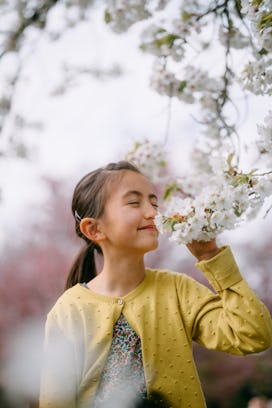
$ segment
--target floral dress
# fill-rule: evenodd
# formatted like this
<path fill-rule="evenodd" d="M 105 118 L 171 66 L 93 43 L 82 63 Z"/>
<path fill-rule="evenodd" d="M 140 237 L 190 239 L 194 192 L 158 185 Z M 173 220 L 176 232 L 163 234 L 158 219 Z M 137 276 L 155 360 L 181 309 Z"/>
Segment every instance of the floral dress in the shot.
<path fill-rule="evenodd" d="M 128 399 L 132 402 L 138 398 L 146 398 L 146 389 L 145 380 L 142 357 L 141 342 L 140 338 L 130 326 L 123 315 L 121 314 L 113 329 L 113 336 L 110 350 L 107 361 L 103 370 L 95 401 L 95 408 L 106 407 L 112 407 L 116 401 L 120 407 L 123 399 L 124 404 Z"/>

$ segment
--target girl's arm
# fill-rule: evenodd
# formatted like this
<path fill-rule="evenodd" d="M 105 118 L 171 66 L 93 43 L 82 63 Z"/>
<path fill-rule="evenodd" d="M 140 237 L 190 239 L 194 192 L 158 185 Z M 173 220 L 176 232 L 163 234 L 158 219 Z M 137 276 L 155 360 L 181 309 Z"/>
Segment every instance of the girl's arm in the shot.
<path fill-rule="evenodd" d="M 220 252 L 220 250 L 217 246 L 215 239 L 212 240 L 207 242 L 194 240 L 190 243 L 186 245 L 189 250 L 199 261 L 203 260 L 207 260 L 210 259 L 215 256 Z"/>
<path fill-rule="evenodd" d="M 215 349 L 240 355 L 262 351 L 272 346 L 272 321 L 268 310 L 242 277 L 229 247 L 217 248 L 215 242 L 208 243 L 193 243 L 189 249 L 201 260 L 195 265 L 202 271 L 217 294 L 212 293 L 209 289 L 191 279 L 180 287 L 180 302 L 185 313 L 186 324 L 191 330 L 190 334 L 195 341 L 210 349 Z M 214 252 L 215 256 L 208 258 Z"/>

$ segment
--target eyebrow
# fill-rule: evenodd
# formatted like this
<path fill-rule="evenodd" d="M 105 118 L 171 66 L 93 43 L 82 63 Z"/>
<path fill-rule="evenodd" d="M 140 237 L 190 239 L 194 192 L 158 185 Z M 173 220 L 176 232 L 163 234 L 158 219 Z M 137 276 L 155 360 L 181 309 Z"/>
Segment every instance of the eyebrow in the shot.
<path fill-rule="evenodd" d="M 143 197 L 143 194 L 139 191 L 135 190 L 131 190 L 127 192 L 123 195 L 123 198 L 126 198 L 131 195 L 135 195 L 139 197 Z M 148 195 L 148 198 L 151 199 L 156 199 L 158 202 L 158 196 L 157 198 L 156 194 L 152 193 Z"/>

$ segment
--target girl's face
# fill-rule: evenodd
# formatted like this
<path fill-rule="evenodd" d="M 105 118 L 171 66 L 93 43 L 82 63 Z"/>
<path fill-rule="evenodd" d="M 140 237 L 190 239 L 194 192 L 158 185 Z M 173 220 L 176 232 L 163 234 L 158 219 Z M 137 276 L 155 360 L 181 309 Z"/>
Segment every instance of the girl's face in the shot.
<path fill-rule="evenodd" d="M 104 212 L 100 220 L 101 229 L 106 237 L 104 244 L 112 247 L 119 251 L 123 251 L 143 254 L 158 247 L 158 232 L 154 224 L 154 218 L 157 213 L 158 201 L 151 184 L 146 177 L 138 173 L 128 170 L 123 173 L 122 179 L 112 183 L 112 191 L 110 191 L 109 196 L 105 205 Z"/>

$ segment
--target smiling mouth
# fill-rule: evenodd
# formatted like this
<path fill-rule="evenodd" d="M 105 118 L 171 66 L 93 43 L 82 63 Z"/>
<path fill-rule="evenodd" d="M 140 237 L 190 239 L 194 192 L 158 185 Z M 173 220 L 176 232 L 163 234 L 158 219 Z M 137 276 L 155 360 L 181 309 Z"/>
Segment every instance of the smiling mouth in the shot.
<path fill-rule="evenodd" d="M 155 225 L 149 225 L 145 226 L 137 229 L 140 230 L 149 230 L 158 231 Z"/>

